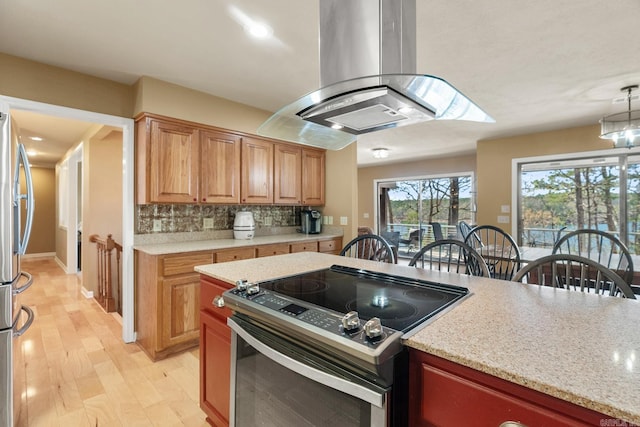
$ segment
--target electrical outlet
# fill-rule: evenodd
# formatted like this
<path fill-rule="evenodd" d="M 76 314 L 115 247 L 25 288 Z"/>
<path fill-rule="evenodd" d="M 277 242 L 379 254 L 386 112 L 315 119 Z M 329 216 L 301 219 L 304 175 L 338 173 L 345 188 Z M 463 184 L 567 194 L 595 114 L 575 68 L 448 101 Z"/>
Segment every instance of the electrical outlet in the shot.
<path fill-rule="evenodd" d="M 497 222 L 502 224 L 506 224 L 509 223 L 509 216 L 498 216 L 497 218 Z"/>
<path fill-rule="evenodd" d="M 153 221 L 153 230 L 154 232 L 158 232 L 162 231 L 162 224 L 161 220 L 156 219 L 154 220 Z"/>
<path fill-rule="evenodd" d="M 364 219 L 368 219 L 369 217 L 369 213 L 363 213 L 363 217 Z"/>
<path fill-rule="evenodd" d="M 269 227 L 272 226 L 272 219 L 270 216 L 266 216 L 263 221 L 265 226 Z"/>
<path fill-rule="evenodd" d="M 348 217 L 344 216 L 341 216 L 340 219 L 340 225 L 348 225 Z"/>
<path fill-rule="evenodd" d="M 213 219 L 214 218 L 203 218 L 203 229 L 213 229 L 214 224 Z"/>
<path fill-rule="evenodd" d="M 333 225 L 333 216 L 328 216 L 326 217 L 327 219 L 327 225 Z"/>
<path fill-rule="evenodd" d="M 501 213 L 510 213 L 510 205 L 501 205 Z"/>

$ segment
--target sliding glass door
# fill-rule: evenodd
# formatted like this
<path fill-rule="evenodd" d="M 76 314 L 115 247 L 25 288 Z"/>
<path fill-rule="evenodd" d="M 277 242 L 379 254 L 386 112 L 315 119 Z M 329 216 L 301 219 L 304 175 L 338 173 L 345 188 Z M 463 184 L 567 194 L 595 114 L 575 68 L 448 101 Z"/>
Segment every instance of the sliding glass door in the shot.
<path fill-rule="evenodd" d="M 519 164 L 518 236 L 520 245 L 524 246 L 552 248 L 554 243 L 561 235 L 576 229 L 598 229 L 614 234 L 629 247 L 632 253 L 640 253 L 640 156 L 632 156 L 626 154 L 599 156 L 526 163 Z"/>
<path fill-rule="evenodd" d="M 379 233 L 398 244 L 398 256 L 409 258 L 424 245 L 441 238 L 456 238 L 458 234 L 457 224 L 462 220 L 470 224 L 474 223 L 475 203 L 475 194 L 473 186 L 473 175 L 469 173 L 464 175 L 445 176 L 383 181 L 377 182 L 378 203 L 377 210 L 377 225 Z"/>

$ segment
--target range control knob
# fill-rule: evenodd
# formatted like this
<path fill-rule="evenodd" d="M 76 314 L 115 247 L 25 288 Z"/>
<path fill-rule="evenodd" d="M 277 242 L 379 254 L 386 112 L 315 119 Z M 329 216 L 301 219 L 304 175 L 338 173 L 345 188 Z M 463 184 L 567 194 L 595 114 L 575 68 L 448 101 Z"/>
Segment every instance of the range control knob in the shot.
<path fill-rule="evenodd" d="M 383 331 L 381 323 L 379 318 L 375 317 L 367 321 L 364 325 L 364 331 L 367 338 L 371 340 L 375 340 L 381 338 Z"/>
<path fill-rule="evenodd" d="M 236 289 L 241 292 L 246 290 L 247 288 L 248 283 L 247 279 L 241 279 L 236 281 Z"/>
<path fill-rule="evenodd" d="M 350 331 L 357 330 L 360 326 L 360 322 L 358 314 L 356 311 L 350 311 L 342 317 L 341 321 L 344 331 Z"/>
<path fill-rule="evenodd" d="M 247 284 L 247 288 L 246 289 L 247 295 L 254 295 L 260 292 L 260 289 L 258 284 Z"/>

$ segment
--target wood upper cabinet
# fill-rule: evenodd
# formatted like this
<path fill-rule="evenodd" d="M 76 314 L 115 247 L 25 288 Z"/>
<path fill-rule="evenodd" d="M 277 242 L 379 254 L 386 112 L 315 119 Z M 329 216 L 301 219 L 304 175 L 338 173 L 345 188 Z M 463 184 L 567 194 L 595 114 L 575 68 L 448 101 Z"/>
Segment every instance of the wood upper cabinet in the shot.
<path fill-rule="evenodd" d="M 139 149 L 146 149 L 148 176 L 144 178 L 147 185 L 148 192 L 146 196 L 148 202 L 165 203 L 192 203 L 196 201 L 198 196 L 198 180 L 199 170 L 198 129 L 185 125 L 149 119 L 141 126 L 146 126 L 139 133 L 143 131 L 148 132 L 147 144 L 139 144 Z M 139 164 L 138 167 L 146 167 Z"/>
<path fill-rule="evenodd" d="M 136 118 L 136 204 L 167 203 L 267 204 L 320 206 L 325 204 L 325 151 L 253 136 L 190 122 L 145 113 Z"/>
<path fill-rule="evenodd" d="M 275 144 L 274 150 L 274 204 L 283 204 L 300 205 L 302 200 L 302 149 L 296 146 L 281 144 Z"/>
<path fill-rule="evenodd" d="M 273 183 L 274 143 L 268 141 L 255 138 L 244 138 L 242 141 L 241 160 L 242 158 L 241 203 L 252 204 L 268 204 L 273 203 Z"/>
<path fill-rule="evenodd" d="M 219 132 L 205 130 L 200 132 L 200 168 L 201 172 L 200 181 L 200 201 L 204 203 L 229 203 L 238 204 L 240 200 L 241 152 L 241 136 Z"/>
<path fill-rule="evenodd" d="M 309 206 L 320 206 L 325 204 L 325 151 L 302 148 L 302 204 Z"/>

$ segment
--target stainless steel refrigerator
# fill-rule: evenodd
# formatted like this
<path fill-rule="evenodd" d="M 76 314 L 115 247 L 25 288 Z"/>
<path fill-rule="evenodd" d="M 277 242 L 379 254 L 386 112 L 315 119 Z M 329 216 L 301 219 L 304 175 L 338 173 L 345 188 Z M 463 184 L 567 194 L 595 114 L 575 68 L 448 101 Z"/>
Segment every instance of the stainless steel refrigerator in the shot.
<path fill-rule="evenodd" d="M 26 424 L 25 402 L 26 398 L 26 379 L 21 337 L 33 322 L 34 314 L 30 308 L 20 303 L 20 296 L 33 282 L 31 275 L 21 270 L 20 256 L 24 255 L 30 235 L 34 209 L 33 186 L 25 148 L 19 142 L 17 128 L 12 121 L 8 105 L 0 101 L 0 123 L 1 127 L 0 140 L 0 426 L 12 426 L 19 423 Z"/>

